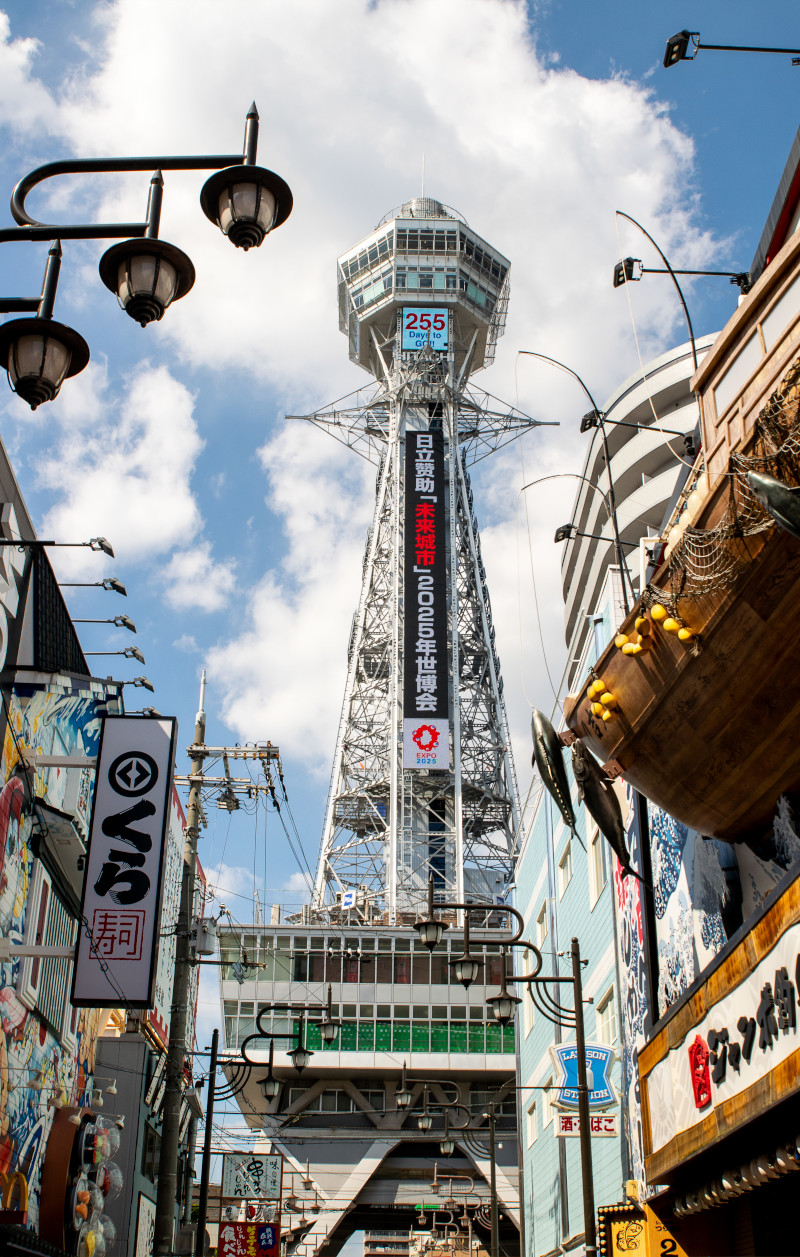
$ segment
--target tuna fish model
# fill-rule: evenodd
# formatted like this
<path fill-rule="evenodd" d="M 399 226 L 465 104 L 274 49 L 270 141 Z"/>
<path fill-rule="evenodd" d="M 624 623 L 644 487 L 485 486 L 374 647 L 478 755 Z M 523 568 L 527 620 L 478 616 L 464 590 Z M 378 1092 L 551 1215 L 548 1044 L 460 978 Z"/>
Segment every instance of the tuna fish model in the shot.
<path fill-rule="evenodd" d="M 582 845 L 584 845 L 576 829 L 576 820 L 572 806 L 570 792 L 563 758 L 562 745 L 551 723 L 541 711 L 533 710 L 531 722 L 533 743 L 532 764 L 535 763 L 543 783 L 555 800 L 564 822 Z"/>
<path fill-rule="evenodd" d="M 572 768 L 582 801 L 616 856 L 625 875 L 630 874 L 639 880 L 643 880 L 630 865 L 630 859 L 625 845 L 623 819 L 616 792 L 593 756 L 578 738 L 572 746 Z"/>
<path fill-rule="evenodd" d="M 790 487 L 774 477 L 762 473 L 747 472 L 747 480 L 751 489 L 757 499 L 779 525 L 796 538 L 800 539 L 800 487 Z"/>

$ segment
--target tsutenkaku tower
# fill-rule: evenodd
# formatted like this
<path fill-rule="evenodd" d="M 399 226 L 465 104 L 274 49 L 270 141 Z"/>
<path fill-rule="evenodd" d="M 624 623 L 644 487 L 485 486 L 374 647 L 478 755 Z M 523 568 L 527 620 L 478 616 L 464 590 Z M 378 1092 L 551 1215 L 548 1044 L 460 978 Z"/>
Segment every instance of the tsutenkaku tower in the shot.
<path fill-rule="evenodd" d="M 347 680 L 311 911 L 347 910 L 351 922 L 399 924 L 414 920 L 432 873 L 439 903 L 479 899 L 497 902 L 511 877 L 518 835 L 518 796 L 488 591 L 468 467 L 535 425 L 535 421 L 470 385 L 470 376 L 493 361 L 496 342 L 504 329 L 509 289 L 509 261 L 477 235 L 458 214 L 430 198 L 416 198 L 386 216 L 372 234 L 338 259 L 340 329 L 348 336 L 350 358 L 375 378 L 370 390 L 307 418 L 377 464 L 375 513 L 366 546 L 361 594 L 349 642 Z"/>

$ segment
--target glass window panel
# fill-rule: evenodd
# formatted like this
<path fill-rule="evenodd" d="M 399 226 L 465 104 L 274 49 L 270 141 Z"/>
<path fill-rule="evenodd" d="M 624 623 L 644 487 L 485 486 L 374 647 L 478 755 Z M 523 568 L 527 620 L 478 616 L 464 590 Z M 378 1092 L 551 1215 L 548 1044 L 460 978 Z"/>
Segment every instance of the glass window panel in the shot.
<path fill-rule="evenodd" d="M 409 272 L 406 277 L 406 285 L 407 289 L 417 289 L 418 285 L 418 278 L 417 274 Z"/>
<path fill-rule="evenodd" d="M 448 1015 L 448 1009 L 444 1006 L 433 1006 L 431 1009 L 431 1015 L 434 1020 L 442 1020 L 446 1019 Z"/>
<path fill-rule="evenodd" d="M 304 954 L 295 954 L 293 961 L 293 978 L 295 981 L 306 982 L 308 979 L 308 956 Z"/>
<path fill-rule="evenodd" d="M 357 1050 L 357 1022 L 343 1022 L 340 1031 L 341 1051 Z"/>
<path fill-rule="evenodd" d="M 411 1051 L 430 1051 L 430 1029 L 428 1023 L 414 1022 L 412 1026 Z"/>
<path fill-rule="evenodd" d="M 289 981 L 291 976 L 291 970 L 292 960 L 287 952 L 278 952 L 274 957 L 274 981 Z"/>
<path fill-rule="evenodd" d="M 373 1016 L 373 1005 L 359 1005 L 359 1017 L 362 1018 L 371 1020 Z"/>
<path fill-rule="evenodd" d="M 343 1005 L 342 1011 L 345 1018 L 350 1018 L 355 1019 L 356 1015 L 356 1004 L 348 1003 Z"/>
<path fill-rule="evenodd" d="M 306 1023 L 305 1046 L 312 1050 L 317 1050 L 322 1048 L 322 1038 L 319 1026 L 313 1023 Z"/>
<path fill-rule="evenodd" d="M 382 1051 L 391 1051 L 392 1046 L 391 1023 L 388 1021 L 380 1021 L 375 1024 L 375 1050 Z"/>
<path fill-rule="evenodd" d="M 338 1091 L 332 1089 L 324 1091 L 318 1098 L 319 1111 L 326 1112 L 336 1112 L 337 1108 Z"/>
<path fill-rule="evenodd" d="M 515 1050 L 515 1027 L 513 1023 L 501 1028 L 502 1034 L 503 1051 L 507 1053 L 513 1053 Z"/>
<path fill-rule="evenodd" d="M 340 1113 L 344 1113 L 351 1112 L 354 1107 L 351 1097 L 343 1090 L 337 1090 L 336 1095 L 337 1102 L 336 1111 Z"/>
<path fill-rule="evenodd" d="M 394 961 L 394 981 L 398 984 L 409 984 L 411 979 L 411 957 L 395 954 Z"/>
<path fill-rule="evenodd" d="M 391 952 L 392 948 L 392 939 L 380 938 L 378 940 L 378 950 L 380 951 Z"/>
<path fill-rule="evenodd" d="M 326 981 L 333 983 L 337 983 L 341 982 L 341 954 L 336 952 L 332 955 L 328 955 L 326 961 Z"/>
<path fill-rule="evenodd" d="M 468 1031 L 469 1052 L 483 1053 L 485 1051 L 484 1026 L 483 1022 L 476 1022 L 470 1021 Z"/>
<path fill-rule="evenodd" d="M 359 983 L 359 973 L 360 965 L 357 957 L 345 957 L 343 968 L 343 981 L 346 983 Z"/>
<path fill-rule="evenodd" d="M 308 970 L 310 982 L 323 982 L 325 977 L 325 958 L 324 953 L 318 952 L 312 952 L 308 958 L 309 962 Z"/>
<path fill-rule="evenodd" d="M 410 1048 L 410 1025 L 407 1023 L 394 1021 L 393 1025 L 392 1046 L 394 1051 L 408 1051 Z"/>
<path fill-rule="evenodd" d="M 395 952 L 410 952 L 411 948 L 410 939 L 395 939 Z"/>
<path fill-rule="evenodd" d="M 421 955 L 415 952 L 413 956 L 412 969 L 412 979 L 414 983 L 425 984 L 429 984 L 431 971 L 430 964 L 430 958 L 428 954 Z"/>
<path fill-rule="evenodd" d="M 486 1053 L 498 1053 L 502 1052 L 502 1028 L 498 1025 L 487 1025 L 485 1030 L 486 1044 Z"/>
<path fill-rule="evenodd" d="M 438 1022 L 432 1024 L 430 1030 L 430 1050 L 437 1052 L 449 1052 L 449 1032 L 447 1022 Z"/>
<path fill-rule="evenodd" d="M 463 1053 L 467 1051 L 468 1041 L 467 1035 L 468 1031 L 467 1022 L 450 1022 L 450 1051 L 453 1052 Z"/>
<path fill-rule="evenodd" d="M 358 1049 L 361 1051 L 373 1051 L 375 1047 L 375 1026 L 374 1022 L 368 1021 L 360 1021 L 358 1031 Z"/>
<path fill-rule="evenodd" d="M 410 1014 L 409 1006 L 395 1004 L 394 1009 L 394 1016 L 398 1019 L 407 1019 Z"/>
<path fill-rule="evenodd" d="M 450 978 L 447 953 L 435 953 L 431 956 L 431 983 L 437 985 L 445 985 L 449 984 Z"/>
<path fill-rule="evenodd" d="M 379 954 L 376 959 L 375 964 L 375 981 L 381 983 L 392 983 L 392 976 L 393 964 L 391 955 L 383 955 Z"/>

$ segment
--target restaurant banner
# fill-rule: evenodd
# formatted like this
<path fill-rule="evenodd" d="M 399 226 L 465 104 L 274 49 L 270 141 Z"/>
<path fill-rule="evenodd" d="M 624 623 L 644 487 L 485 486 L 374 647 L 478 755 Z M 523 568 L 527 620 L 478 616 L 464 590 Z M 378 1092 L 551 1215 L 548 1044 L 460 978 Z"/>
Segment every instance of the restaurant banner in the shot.
<path fill-rule="evenodd" d="M 280 1241 L 280 1230 L 277 1225 L 264 1223 L 235 1222 L 220 1224 L 219 1234 L 218 1257 L 278 1257 Z"/>
<path fill-rule="evenodd" d="M 403 699 L 403 768 L 408 769 L 446 769 L 450 768 L 447 627 L 446 537 L 444 458 L 444 439 L 440 432 L 409 431 L 406 435 L 404 517 L 404 676 Z"/>
<path fill-rule="evenodd" d="M 73 979 L 72 1004 L 79 1007 L 152 1007 L 161 915 L 162 877 L 177 726 L 175 720 L 109 716 L 104 719 L 98 755 L 81 911 L 82 923 L 79 932 Z"/>

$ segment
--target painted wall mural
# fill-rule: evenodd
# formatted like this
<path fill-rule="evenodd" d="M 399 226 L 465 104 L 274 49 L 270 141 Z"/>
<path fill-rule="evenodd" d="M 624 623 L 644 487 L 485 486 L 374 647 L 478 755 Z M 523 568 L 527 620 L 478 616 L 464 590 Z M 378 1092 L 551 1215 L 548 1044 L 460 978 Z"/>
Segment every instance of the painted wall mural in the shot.
<path fill-rule="evenodd" d="M 73 1010 L 69 1003 L 69 961 L 50 962 L 16 959 L 0 962 L 0 1172 L 22 1170 L 29 1185 L 28 1225 L 36 1227 L 39 1209 L 39 1178 L 42 1160 L 56 1105 L 80 1103 L 92 1081 L 96 1040 L 108 1017 L 107 1010 Z M 90 682 L 58 677 L 59 684 L 47 691 L 24 685 L 16 686 L 8 703 L 2 750 L 0 801 L 0 935 L 16 943 L 32 940 L 36 929 L 58 913 L 51 881 L 33 852 L 33 841 L 42 820 L 30 807 L 24 775 L 18 771 L 20 749 L 48 754 L 95 755 L 106 701 L 98 686 L 93 693 Z M 74 815 L 78 829 L 86 828 L 91 791 L 91 771 L 84 769 L 48 769 L 35 773 L 35 796 L 62 812 Z"/>
<path fill-rule="evenodd" d="M 644 908 L 641 882 L 632 877 L 623 875 L 618 860 L 613 856 L 615 900 L 617 914 L 621 1003 L 622 1058 L 621 1063 L 621 1097 L 626 1139 L 628 1143 L 632 1177 L 640 1183 L 640 1190 L 644 1192 L 644 1155 L 641 1100 L 639 1084 L 638 1054 L 645 1041 L 645 1033 L 651 1019 L 649 1006 L 645 959 Z M 642 837 L 632 788 L 624 784 L 623 816 L 625 820 L 625 837 L 632 869 L 642 874 Z"/>

